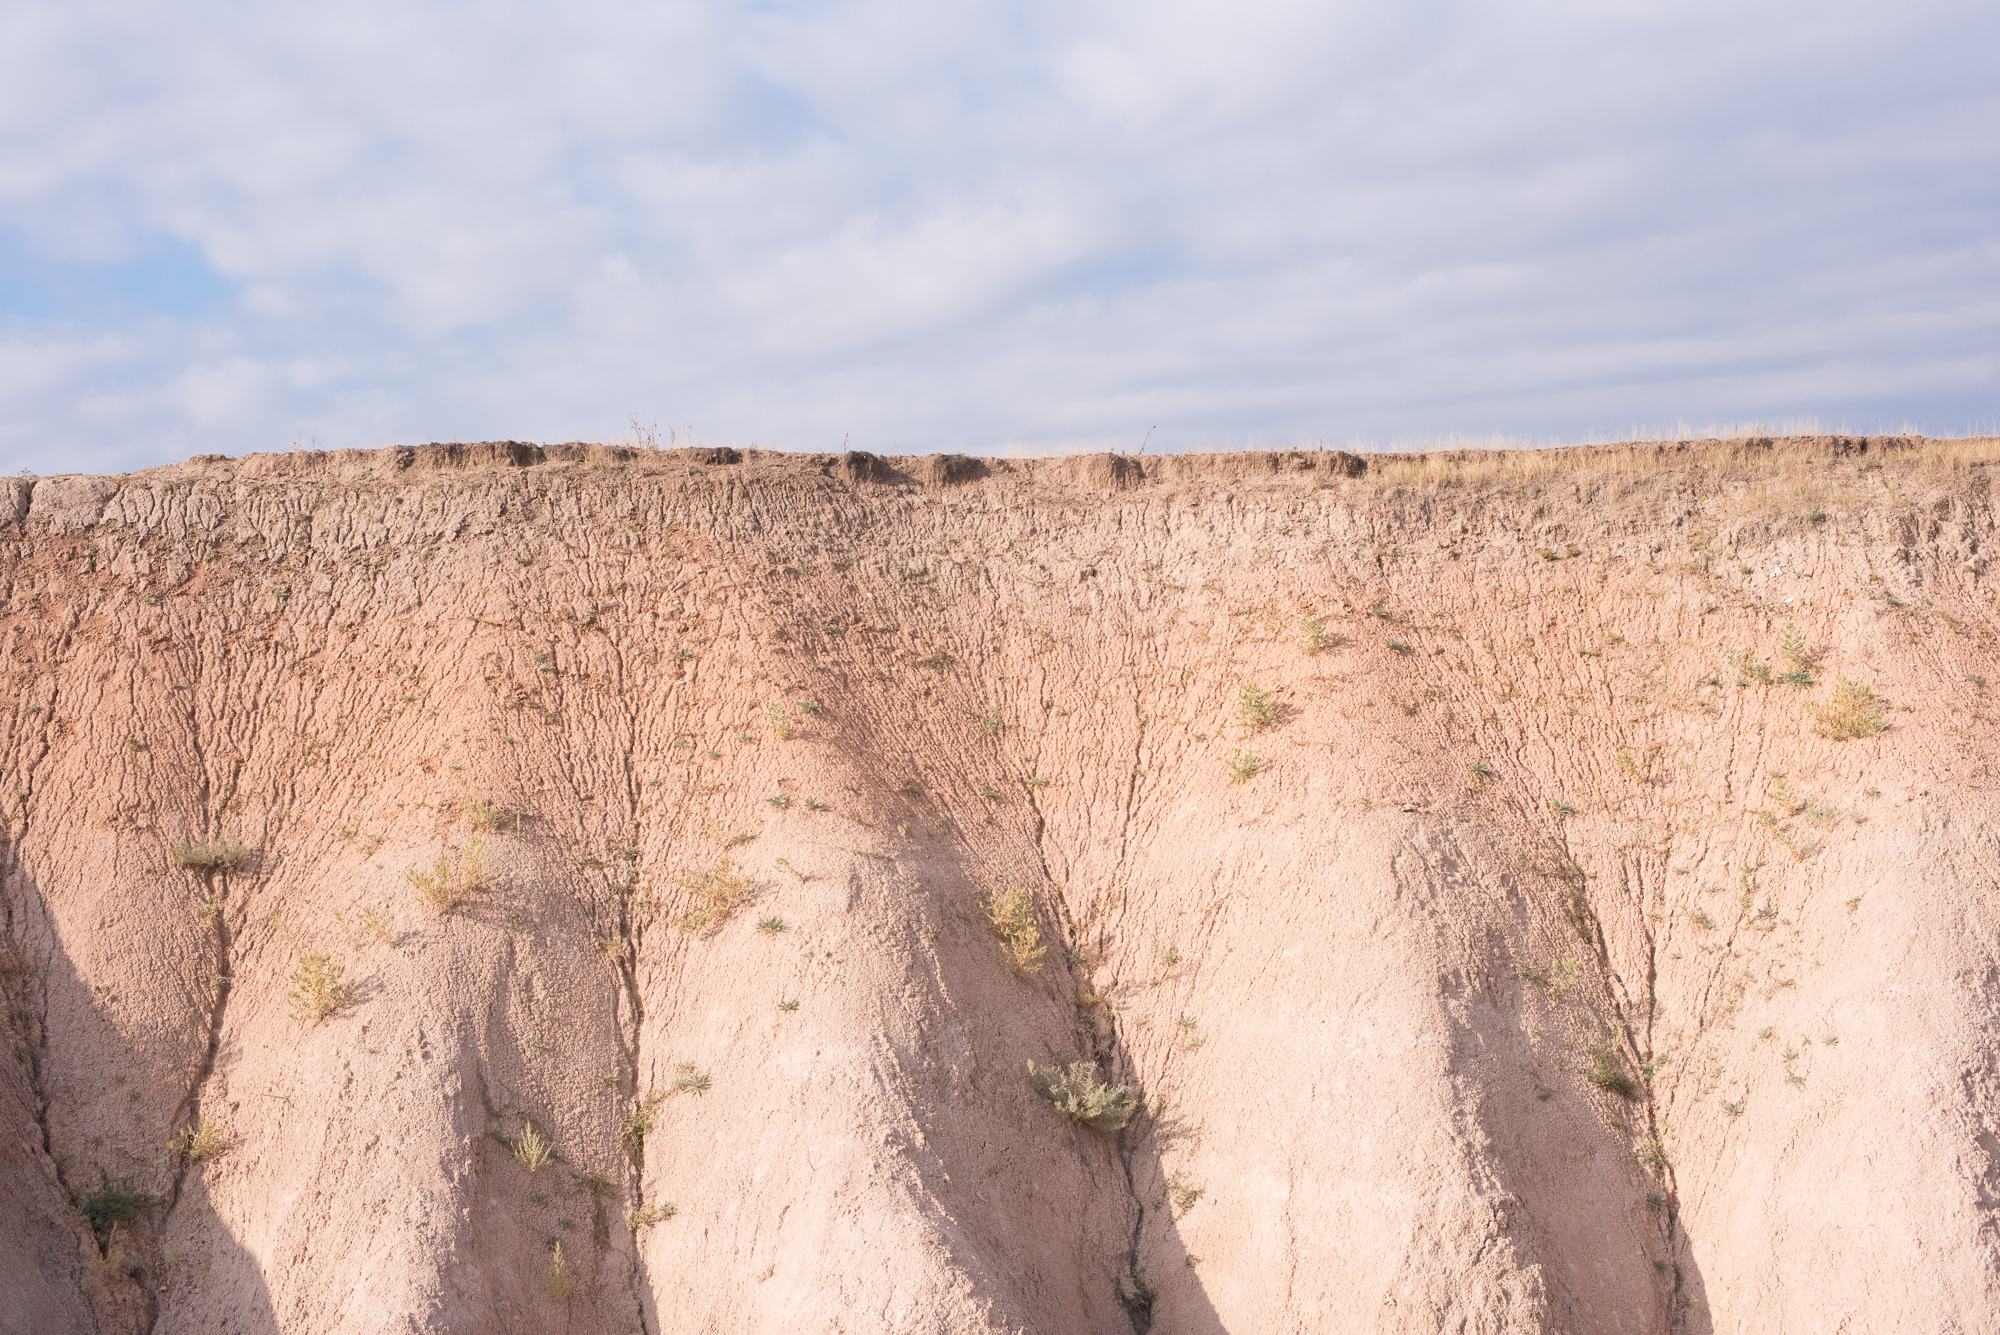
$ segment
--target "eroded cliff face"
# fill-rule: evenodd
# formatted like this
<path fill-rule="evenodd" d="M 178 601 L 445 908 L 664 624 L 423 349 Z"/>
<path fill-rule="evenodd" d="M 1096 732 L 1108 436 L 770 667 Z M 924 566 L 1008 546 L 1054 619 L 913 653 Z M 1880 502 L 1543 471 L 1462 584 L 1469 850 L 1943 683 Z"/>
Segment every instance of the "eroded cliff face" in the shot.
<path fill-rule="evenodd" d="M 138 1331 L 1973 1331 L 2000 1306 L 1994 724 L 1997 665 L 1989 443 L 1817 439 L 1409 461 L 1319 454 L 996 461 L 488 446 L 199 460 L 138 475 L 14 482 L 0 521 L 7 1062 L 0 1064 L 0 1329 Z M 1145 1101 L 1115 1134 L 1060 1116 L 1027 1071 L 1082 1060 Z M 1017 968 L 987 910 L 1025 889 L 1045 955 Z"/>

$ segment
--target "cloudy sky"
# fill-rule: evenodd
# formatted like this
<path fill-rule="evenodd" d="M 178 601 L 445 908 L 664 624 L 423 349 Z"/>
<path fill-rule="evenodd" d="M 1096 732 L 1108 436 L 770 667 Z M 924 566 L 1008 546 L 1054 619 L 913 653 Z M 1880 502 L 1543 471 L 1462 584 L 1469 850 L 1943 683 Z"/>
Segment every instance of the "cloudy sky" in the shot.
<path fill-rule="evenodd" d="M 1991 0 L 1576 1 L 1130 0 L 497 3 L 11 0 L 0 8 L 0 467 L 48 472 L 137 468 L 198 453 L 461 439 L 617 439 L 639 422 L 745 445 L 889 451 L 1185 448 L 1485 436 L 1579 439 L 1677 423 L 1815 420 L 1830 428 L 1991 429 L 2000 419 L 2000 13 Z"/>

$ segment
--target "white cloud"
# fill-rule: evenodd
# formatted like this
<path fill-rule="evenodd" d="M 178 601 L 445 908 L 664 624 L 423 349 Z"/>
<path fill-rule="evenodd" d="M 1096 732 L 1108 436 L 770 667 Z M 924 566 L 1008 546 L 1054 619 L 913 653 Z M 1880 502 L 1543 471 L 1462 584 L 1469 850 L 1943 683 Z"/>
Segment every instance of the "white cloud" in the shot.
<path fill-rule="evenodd" d="M 1951 428 L 2000 415 L 2000 291 L 2000 99 L 1984 67 L 2000 18 L 1978 3 L 1681 4 L 1083 3 L 860 0 L 834 4 L 391 5 L 240 7 L 17 0 L 0 18 L 0 224 L 73 261 L 126 260 L 163 235 L 195 247 L 236 296 L 203 312 L 0 316 L 0 467 L 127 467 L 189 452 L 446 437 L 616 435 L 631 414 L 761 443 L 978 449 L 1001 443 L 1163 445 L 1497 431 L 1543 436 L 1642 419 L 1806 416 Z"/>

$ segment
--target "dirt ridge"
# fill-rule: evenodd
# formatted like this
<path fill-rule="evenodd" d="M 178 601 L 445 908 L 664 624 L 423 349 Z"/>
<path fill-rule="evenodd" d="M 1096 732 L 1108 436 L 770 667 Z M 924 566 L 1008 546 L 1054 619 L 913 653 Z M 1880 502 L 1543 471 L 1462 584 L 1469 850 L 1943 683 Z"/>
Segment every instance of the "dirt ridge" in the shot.
<path fill-rule="evenodd" d="M 1992 816 L 2000 619 L 1988 566 L 2000 441 L 1843 436 L 1388 455 L 1325 450 L 1016 459 L 484 442 L 196 459 L 118 478 L 17 478 L 0 518 L 0 790 L 8 795 L 0 973 L 14 1061 L 0 1065 L 0 1230 L 0 1332 L 823 1329 L 993 1332 L 1975 1330 L 2000 1306 L 2000 858 Z M 1026 1080 L 1026 1063 L 1064 1058 L 1143 1093 L 1141 1112 L 1115 1133 L 1067 1122 Z M 983 909 L 1013 887 L 1032 898 L 1043 967 L 1013 968 Z M 318 1023 L 293 1016 L 303 960 L 321 954 L 350 988 Z M 119 1181 L 146 1199 L 98 1242 L 78 1210 Z M 185 866 L 176 846 L 242 843 L 240 868 Z M 170 1147 L 207 1116 L 227 1148 L 198 1163 Z M 417 885 L 451 871 L 470 887 L 442 914 Z"/>

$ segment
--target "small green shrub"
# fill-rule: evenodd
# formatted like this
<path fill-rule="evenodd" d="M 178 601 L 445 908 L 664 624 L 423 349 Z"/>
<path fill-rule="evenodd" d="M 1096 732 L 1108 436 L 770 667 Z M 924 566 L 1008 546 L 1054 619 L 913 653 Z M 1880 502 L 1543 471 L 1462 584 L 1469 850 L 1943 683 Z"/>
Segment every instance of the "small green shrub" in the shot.
<path fill-rule="evenodd" d="M 575 1274 L 566 1266 L 561 1243 L 557 1241 L 553 1249 L 551 1262 L 545 1276 L 545 1287 L 550 1297 L 558 1301 L 566 1300 L 574 1293 L 578 1282 Z"/>
<path fill-rule="evenodd" d="M 817 699 L 808 697 L 796 700 L 796 707 L 800 713 L 810 717 L 816 717 L 822 713 L 823 707 Z"/>
<path fill-rule="evenodd" d="M 555 1154 L 552 1144 L 533 1129 L 532 1123 L 524 1120 L 522 1136 L 507 1145 L 514 1157 L 532 1174 L 554 1160 Z"/>
<path fill-rule="evenodd" d="M 1476 761 L 1469 764 L 1467 768 L 1474 776 L 1483 780 L 1494 778 L 1498 771 L 1489 764 L 1483 761 Z"/>
<path fill-rule="evenodd" d="M 667 1095 L 655 1089 L 642 1098 L 637 1098 L 624 1117 L 621 1130 L 621 1140 L 634 1155 L 642 1157 L 645 1137 L 652 1131 L 657 1115 L 657 1110 Z"/>
<path fill-rule="evenodd" d="M 1253 732 L 1262 731 L 1276 721 L 1279 711 L 1279 705 L 1272 693 L 1251 682 L 1240 689 L 1236 723 Z"/>
<path fill-rule="evenodd" d="M 685 873 L 681 883 L 691 902 L 682 914 L 680 925 L 685 932 L 698 933 L 718 925 L 734 913 L 748 898 L 752 883 L 731 860 L 722 859 L 709 871 Z"/>
<path fill-rule="evenodd" d="M 195 1123 L 190 1124 L 174 1135 L 169 1142 L 171 1151 L 194 1163 L 202 1163 L 220 1157 L 232 1147 L 233 1141 L 228 1132 L 203 1113 Z"/>
<path fill-rule="evenodd" d="M 1299 644 L 1302 652 L 1309 654 L 1318 654 L 1333 646 L 1333 638 L 1328 634 L 1324 620 L 1303 614 L 1300 619 L 1300 637 Z"/>
<path fill-rule="evenodd" d="M 677 1212 L 676 1206 L 670 1202 L 662 1205 L 648 1206 L 636 1209 L 629 1214 L 627 1221 L 629 1230 L 635 1232 L 642 1227 L 672 1219 Z"/>
<path fill-rule="evenodd" d="M 287 994 L 293 1019 L 316 1026 L 353 1002 L 356 990 L 343 982 L 344 966 L 335 962 L 324 952 L 309 952 L 301 957 L 298 967 L 288 977 L 291 987 Z"/>
<path fill-rule="evenodd" d="M 1027 890 L 1017 887 L 1011 887 L 1003 891 L 996 891 L 984 905 L 985 915 L 996 934 L 1007 948 L 1013 964 L 1025 974 L 1039 971 L 1046 948 L 1040 944 L 1039 931 L 1035 923 L 1032 902 Z"/>
<path fill-rule="evenodd" d="M 1261 763 L 1249 747 L 1239 749 L 1233 753 L 1228 762 L 1232 783 L 1240 785 L 1246 782 L 1258 772 Z"/>
<path fill-rule="evenodd" d="M 1832 694 L 1826 702 L 1811 706 L 1817 729 L 1821 734 L 1834 740 L 1858 739 L 1879 733 L 1887 727 L 1883 714 L 1883 702 L 1868 686 L 1843 676 L 1838 681 Z"/>
<path fill-rule="evenodd" d="M 1083 1061 L 1039 1069 L 1032 1061 L 1026 1065 L 1031 1086 L 1063 1115 L 1100 1132 L 1114 1132 L 1124 1127 L 1138 1109 L 1138 1098 L 1132 1087 L 1107 1085 L 1102 1081 L 1094 1063 Z"/>
<path fill-rule="evenodd" d="M 756 925 L 757 933 L 769 936 L 783 933 L 786 925 L 782 917 L 776 916 L 769 916 L 759 920 Z"/>
<path fill-rule="evenodd" d="M 77 1200 L 77 1208 L 93 1232 L 101 1252 L 108 1247 L 113 1229 L 135 1217 L 141 1211 L 161 1203 L 158 1197 L 132 1190 L 132 1179 L 127 1177 L 112 1181 L 105 1170 L 100 1168 L 101 1187 L 98 1191 Z"/>
<path fill-rule="evenodd" d="M 692 1094 L 698 1096 L 703 1095 L 711 1089 L 711 1077 L 706 1073 L 697 1072 L 693 1062 L 685 1062 L 677 1064 L 677 1074 L 670 1088 L 672 1094 Z"/>
<path fill-rule="evenodd" d="M 1628 1100 L 1636 1097 L 1639 1085 L 1620 1069 L 1612 1055 L 1607 1050 L 1592 1048 L 1593 1064 L 1584 1077 L 1595 1087 Z"/>
<path fill-rule="evenodd" d="M 1411 652 L 1411 647 L 1406 641 L 1398 637 L 1389 637 L 1384 640 L 1384 645 L 1391 651 L 1399 655 L 1406 655 Z"/>
<path fill-rule="evenodd" d="M 781 705 L 773 703 L 768 708 L 771 731 L 776 739 L 782 741 L 788 740 L 796 735 L 797 727 L 787 710 Z"/>
<path fill-rule="evenodd" d="M 179 868 L 209 872 L 231 873 L 240 869 L 246 859 L 247 851 L 245 845 L 216 839 L 174 845 L 172 852 L 173 863 Z"/>

